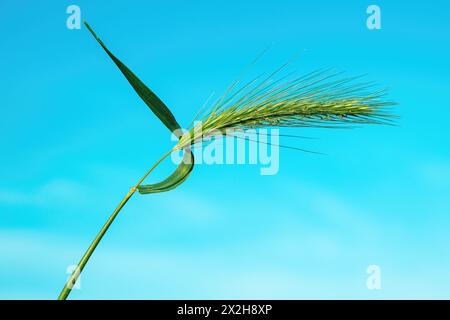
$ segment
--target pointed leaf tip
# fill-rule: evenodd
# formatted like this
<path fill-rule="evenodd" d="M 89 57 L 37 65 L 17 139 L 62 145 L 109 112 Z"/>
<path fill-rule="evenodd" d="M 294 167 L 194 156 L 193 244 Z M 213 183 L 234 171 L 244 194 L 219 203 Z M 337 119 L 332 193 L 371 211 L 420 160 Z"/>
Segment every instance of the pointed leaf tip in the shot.
<path fill-rule="evenodd" d="M 112 53 L 105 45 L 86 21 L 84 23 L 92 35 L 102 47 L 104 50 L 113 61 L 122 73 L 139 96 L 145 103 L 153 112 L 163 123 L 169 130 L 174 131 L 181 128 L 180 126 L 171 112 L 158 96 L 149 89 L 133 72 L 114 55 Z"/>

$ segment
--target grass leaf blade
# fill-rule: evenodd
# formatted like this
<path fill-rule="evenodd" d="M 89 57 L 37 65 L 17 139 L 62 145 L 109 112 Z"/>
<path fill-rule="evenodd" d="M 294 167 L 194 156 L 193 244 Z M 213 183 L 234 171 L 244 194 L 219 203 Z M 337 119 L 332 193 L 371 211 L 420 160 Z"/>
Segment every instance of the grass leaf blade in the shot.
<path fill-rule="evenodd" d="M 193 169 L 194 163 L 194 156 L 191 150 L 186 150 L 183 157 L 182 161 L 171 175 L 162 181 L 161 182 L 149 185 L 141 185 L 137 188 L 140 194 L 146 194 L 159 193 L 169 191 L 174 189 L 184 182 L 186 180 Z"/>
<path fill-rule="evenodd" d="M 86 26 L 93 36 L 117 66 L 134 89 L 139 96 L 153 112 L 164 124 L 167 128 L 173 132 L 177 129 L 180 129 L 180 126 L 171 112 L 158 96 L 149 89 L 131 70 L 116 57 L 112 53 L 105 45 L 92 29 L 87 22 L 84 22 Z"/>

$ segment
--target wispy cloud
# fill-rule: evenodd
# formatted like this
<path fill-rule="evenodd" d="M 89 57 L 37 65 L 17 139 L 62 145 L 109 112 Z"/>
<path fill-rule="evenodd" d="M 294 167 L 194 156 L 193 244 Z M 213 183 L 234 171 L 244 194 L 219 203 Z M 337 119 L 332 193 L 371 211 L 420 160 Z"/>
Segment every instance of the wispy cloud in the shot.
<path fill-rule="evenodd" d="M 429 161 L 419 165 L 419 169 L 418 171 L 424 181 L 428 183 L 437 187 L 450 186 L 450 162 L 446 161 Z"/>
<path fill-rule="evenodd" d="M 0 188 L 0 203 L 8 205 L 32 205 L 37 206 L 60 205 L 62 204 L 67 205 L 78 203 L 87 197 L 89 188 L 81 183 L 65 179 L 56 179 L 34 187 L 27 187 L 19 190 L 6 188 Z"/>

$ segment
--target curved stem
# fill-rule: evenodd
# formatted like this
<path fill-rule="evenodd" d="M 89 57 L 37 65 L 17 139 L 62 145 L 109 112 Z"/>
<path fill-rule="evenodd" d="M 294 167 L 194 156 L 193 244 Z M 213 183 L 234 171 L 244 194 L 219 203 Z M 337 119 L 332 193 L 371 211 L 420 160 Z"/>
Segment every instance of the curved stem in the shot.
<path fill-rule="evenodd" d="M 137 183 L 134 187 L 132 187 L 113 212 L 90 245 L 67 281 L 59 296 L 58 295 L 58 300 L 66 300 L 77 280 L 94 251 L 109 228 L 120 211 L 125 205 L 135 192 L 139 186 L 146 178 L 166 157 L 170 155 L 173 150 L 171 150 L 158 160 L 143 176 Z"/>

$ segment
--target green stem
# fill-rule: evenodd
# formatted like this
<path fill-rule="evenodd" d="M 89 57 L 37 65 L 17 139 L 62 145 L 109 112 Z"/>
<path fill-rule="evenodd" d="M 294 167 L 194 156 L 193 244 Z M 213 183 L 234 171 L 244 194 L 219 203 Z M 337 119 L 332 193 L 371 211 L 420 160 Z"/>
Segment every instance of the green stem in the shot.
<path fill-rule="evenodd" d="M 58 295 L 58 300 L 66 300 L 77 280 L 94 251 L 109 228 L 120 211 L 125 205 L 135 192 L 140 185 L 146 178 L 166 157 L 170 155 L 173 150 L 171 150 L 158 160 L 144 175 L 138 182 L 134 187 L 132 187 L 113 212 L 101 229 L 91 244 L 88 248 L 75 269 L 67 281 L 59 296 Z"/>

